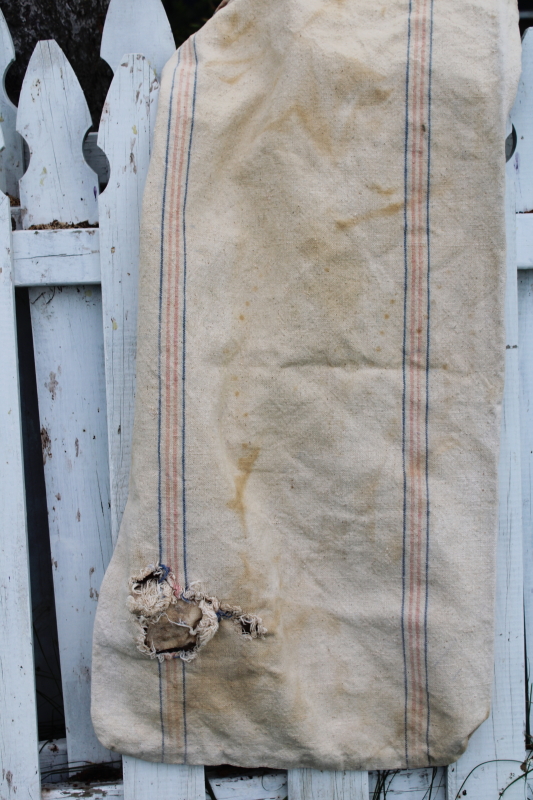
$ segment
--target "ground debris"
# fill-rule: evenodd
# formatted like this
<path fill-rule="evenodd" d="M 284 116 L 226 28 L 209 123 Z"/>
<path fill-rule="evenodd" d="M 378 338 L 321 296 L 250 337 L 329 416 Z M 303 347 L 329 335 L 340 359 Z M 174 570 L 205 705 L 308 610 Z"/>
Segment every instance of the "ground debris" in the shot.
<path fill-rule="evenodd" d="M 85 229 L 90 228 L 95 228 L 99 227 L 98 223 L 91 224 L 88 220 L 75 223 L 62 223 L 57 220 L 53 220 L 52 222 L 44 224 L 38 224 L 30 226 L 28 230 L 74 229 L 81 228 Z"/>

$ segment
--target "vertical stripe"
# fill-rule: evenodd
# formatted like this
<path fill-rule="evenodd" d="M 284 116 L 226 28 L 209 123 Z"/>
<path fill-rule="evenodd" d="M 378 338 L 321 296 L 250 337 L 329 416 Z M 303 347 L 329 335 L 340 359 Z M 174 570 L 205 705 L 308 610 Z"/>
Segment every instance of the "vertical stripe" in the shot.
<path fill-rule="evenodd" d="M 180 364 L 180 336 L 182 261 L 182 243 L 181 220 L 183 211 L 184 177 L 187 131 L 190 124 L 191 60 L 191 45 L 189 40 L 183 47 L 183 63 L 177 90 L 179 104 L 171 165 L 172 185 L 170 209 L 168 278 L 166 314 L 166 344 L 167 358 L 165 406 L 167 410 L 165 440 L 166 460 L 166 536 L 167 560 L 181 584 L 181 574 L 178 544 L 182 525 L 179 494 L 181 490 L 179 476 L 181 465 L 179 418 L 179 384 L 181 371 Z"/>
<path fill-rule="evenodd" d="M 186 546 L 185 459 L 186 295 L 187 254 L 186 239 L 186 212 L 193 137 L 198 59 L 194 36 L 181 47 L 172 82 L 167 139 L 161 232 L 159 363 L 159 422 L 158 445 L 159 487 L 159 561 L 168 565 L 183 589 L 187 584 L 187 551 Z M 186 687 L 185 663 L 173 654 L 167 654 L 164 669 L 160 669 L 160 699 L 163 757 L 165 749 L 182 750 L 186 762 L 187 756 Z"/>
<path fill-rule="evenodd" d="M 428 130 L 427 163 L 426 214 L 427 266 L 428 271 L 427 286 L 427 317 L 428 321 L 427 330 L 426 361 L 426 422 L 425 429 L 426 467 L 427 524 L 425 577 L 426 581 L 426 599 L 424 613 L 425 670 L 426 674 L 426 700 L 427 708 L 426 745 L 428 764 L 430 760 L 430 747 L 429 740 L 431 717 L 428 664 L 428 617 L 429 595 L 429 562 L 430 504 L 429 481 L 429 394 L 431 329 L 429 324 L 430 316 L 431 290 L 431 250 L 430 217 L 431 165 L 431 121 L 433 45 L 434 0 L 431 0 L 430 17 L 430 35 L 428 89 Z"/>
<path fill-rule="evenodd" d="M 179 583 L 180 577 L 179 567 L 175 560 L 172 545 L 172 538 L 178 523 L 173 508 L 172 463 L 173 456 L 172 415 L 172 388 L 175 356 L 173 352 L 174 343 L 172 317 L 175 313 L 178 301 L 177 290 L 174 286 L 176 265 L 175 246 L 175 222 L 176 206 L 179 202 L 180 170 L 176 170 L 176 161 L 179 154 L 180 132 L 186 124 L 186 93 L 183 87 L 187 85 L 188 64 L 186 44 L 180 50 L 180 66 L 178 83 L 174 88 L 175 112 L 172 118 L 172 148 L 168 168 L 170 182 L 169 187 L 168 218 L 166 228 L 166 280 L 164 292 L 166 302 L 164 310 L 165 345 L 164 350 L 165 371 L 164 376 L 165 397 L 164 402 L 164 432 L 163 443 L 164 459 L 163 468 L 165 492 L 164 515 L 164 560 L 171 568 Z M 166 734 L 173 751 L 179 750 L 178 732 L 175 726 L 180 717 L 174 713 L 176 689 L 173 664 L 167 661 L 165 665 L 163 686 L 165 698 L 164 706 L 167 717 Z"/>
<path fill-rule="evenodd" d="M 407 707 L 408 685 L 407 650 L 405 623 L 406 568 L 407 506 L 407 480 L 406 457 L 406 398 L 407 394 L 406 371 L 407 349 L 407 302 L 409 269 L 408 268 L 407 223 L 408 201 L 408 157 L 409 135 L 409 92 L 410 70 L 411 28 L 412 0 L 409 0 L 407 31 L 407 53 L 405 95 L 404 165 L 404 294 L 403 311 L 404 317 L 402 355 L 402 456 L 403 482 L 403 513 L 402 536 L 402 590 L 401 623 L 404 670 L 404 688 L 405 702 L 404 725 L 405 753 L 406 765 L 409 765 L 408 740 L 408 724 Z"/>
<path fill-rule="evenodd" d="M 433 25 L 433 0 L 410 0 L 408 9 L 405 113 L 404 174 L 404 315 L 402 365 L 403 376 L 402 401 L 403 536 L 401 625 L 404 666 L 404 724 L 406 765 L 430 763 L 429 738 L 430 717 L 428 663 L 429 544 L 430 524 L 429 483 L 429 429 L 430 259 L 430 198 L 431 80 Z"/>
<path fill-rule="evenodd" d="M 183 240 L 183 301 L 182 334 L 182 414 L 181 429 L 182 451 L 182 469 L 181 473 L 182 483 L 182 531 L 183 565 L 185 585 L 188 586 L 187 557 L 187 528 L 186 505 L 186 387 L 186 310 L 187 295 L 186 293 L 187 271 L 186 215 L 192 143 L 193 139 L 196 100 L 198 59 L 195 38 L 192 39 L 195 61 L 194 82 L 188 150 L 183 206 L 182 224 Z"/>
<path fill-rule="evenodd" d="M 158 341 L 158 442 L 157 446 L 158 466 L 158 531 L 159 563 L 163 563 L 162 518 L 162 471 L 161 448 L 162 424 L 162 372 L 161 368 L 162 354 L 161 350 L 162 336 L 162 315 L 165 248 L 165 219 L 167 192 L 169 157 L 169 150 L 174 97 L 174 91 L 176 74 L 181 58 L 181 51 L 179 51 L 177 63 L 174 69 L 171 86 L 165 155 L 165 166 L 161 216 L 159 294 Z"/>
<path fill-rule="evenodd" d="M 167 195 L 169 156 L 170 139 L 173 113 L 174 91 L 176 74 L 181 60 L 181 52 L 179 52 L 177 62 L 173 73 L 170 92 L 169 109 L 165 155 L 165 167 L 161 215 L 159 293 L 158 342 L 158 436 L 157 446 L 158 468 L 158 539 L 159 563 L 163 563 L 162 512 L 162 459 L 161 448 L 162 426 L 162 371 L 161 367 L 162 357 L 162 325 L 163 289 L 165 254 L 165 218 Z M 161 662 L 158 662 L 159 700 L 161 735 L 161 761 L 164 762 L 165 756 L 165 730 L 163 710 L 163 692 Z"/>

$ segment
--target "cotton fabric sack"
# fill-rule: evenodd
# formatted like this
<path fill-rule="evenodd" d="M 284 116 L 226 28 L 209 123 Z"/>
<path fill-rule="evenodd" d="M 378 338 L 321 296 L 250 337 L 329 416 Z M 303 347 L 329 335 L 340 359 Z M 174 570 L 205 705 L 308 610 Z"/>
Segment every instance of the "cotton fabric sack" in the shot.
<path fill-rule="evenodd" d="M 92 713 L 96 732 L 105 746 L 147 760 L 176 763 L 364 770 L 447 764 L 463 753 L 470 735 L 489 713 L 492 664 L 498 445 L 504 362 L 503 313 L 505 257 L 504 184 L 506 120 L 519 74 L 517 11 L 512 0 L 233 0 L 177 51 L 164 70 L 153 153 L 144 201 L 140 286 L 137 397 L 130 492 L 117 547 L 101 589 L 95 633 Z"/>

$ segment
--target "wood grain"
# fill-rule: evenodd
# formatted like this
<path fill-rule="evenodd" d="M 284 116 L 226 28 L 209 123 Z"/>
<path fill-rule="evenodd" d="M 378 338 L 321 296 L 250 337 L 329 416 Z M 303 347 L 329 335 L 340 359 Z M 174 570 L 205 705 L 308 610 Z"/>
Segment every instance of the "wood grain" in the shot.
<path fill-rule="evenodd" d="M 4 800 L 15 800 L 20 797 L 36 800 L 40 797 L 40 783 L 37 738 L 37 723 L 32 638 L 32 629 L 22 448 L 14 289 L 12 280 L 11 249 L 11 223 L 9 199 L 0 192 L 0 369 L 2 377 L 0 388 L 1 453 L 0 458 L 0 670 L 0 797 Z"/>
<path fill-rule="evenodd" d="M 14 231 L 13 236 L 14 281 L 16 286 L 47 286 L 93 284 L 101 283 L 99 230 L 95 228 L 84 229 L 31 231 Z"/>
<path fill-rule="evenodd" d="M 101 55 L 115 73 L 125 54 L 140 53 L 146 57 L 159 78 L 163 68 L 176 49 L 173 36 L 168 19 L 161 0 L 111 0 L 108 9 L 102 38 Z"/>
<path fill-rule="evenodd" d="M 13 197 L 19 197 L 19 180 L 22 176 L 24 170 L 23 147 L 23 140 L 16 130 L 16 108 L 7 95 L 5 88 L 5 76 L 15 57 L 15 52 L 11 36 L 3 14 L 0 9 L 0 119 L 3 131 L 4 147 L 0 155 L 0 191 L 9 193 Z"/>
<path fill-rule="evenodd" d="M 17 129 L 27 142 L 30 152 L 29 168 L 20 181 L 20 194 L 23 228 L 38 224 L 47 224 L 56 219 L 63 223 L 87 222 L 94 225 L 98 220 L 97 204 L 98 188 L 98 177 L 85 161 L 82 146 L 85 135 L 92 123 L 88 107 L 77 79 L 65 56 L 55 41 L 38 42 L 31 58 L 22 87 L 17 118 Z"/>
<path fill-rule="evenodd" d="M 108 94 L 99 131 L 98 144 L 109 160 L 109 184 L 99 199 L 102 295 L 107 395 L 107 412 L 110 468 L 112 537 L 116 541 L 127 497 L 131 456 L 136 370 L 137 305 L 139 253 L 139 235 L 142 200 L 151 151 L 159 87 L 155 74 L 144 56 L 128 55 L 119 65 Z"/>
<path fill-rule="evenodd" d="M 368 778 L 368 772 L 344 771 L 327 771 L 306 769 L 288 770 L 288 800 L 368 800 L 369 795 Z"/>

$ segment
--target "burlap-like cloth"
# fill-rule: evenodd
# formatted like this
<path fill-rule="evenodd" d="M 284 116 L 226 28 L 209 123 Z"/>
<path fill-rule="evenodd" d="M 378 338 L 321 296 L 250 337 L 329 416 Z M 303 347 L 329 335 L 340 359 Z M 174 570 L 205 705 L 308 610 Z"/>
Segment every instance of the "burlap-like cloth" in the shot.
<path fill-rule="evenodd" d="M 117 548 L 100 594 L 94 649 L 93 718 L 98 737 L 108 747 L 146 759 L 179 763 L 343 769 L 415 767 L 453 762 L 488 712 L 492 677 L 493 611 L 499 417 L 503 378 L 504 176 L 505 125 L 520 68 L 516 3 L 504 0 L 233 0 L 176 52 L 164 71 L 153 157 L 145 195 L 139 304 L 138 388 L 130 493 Z"/>

